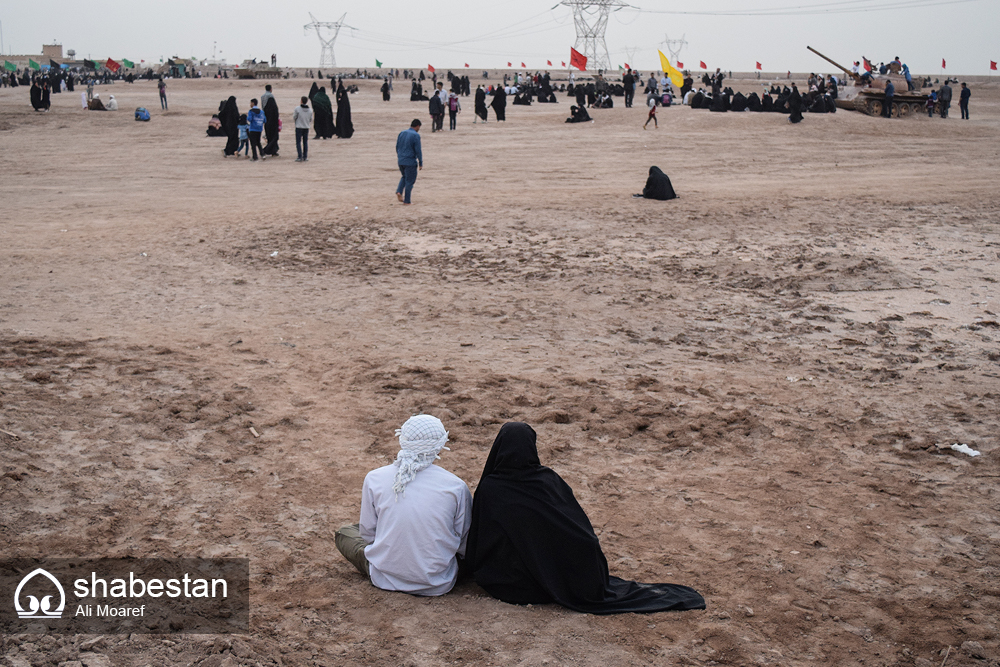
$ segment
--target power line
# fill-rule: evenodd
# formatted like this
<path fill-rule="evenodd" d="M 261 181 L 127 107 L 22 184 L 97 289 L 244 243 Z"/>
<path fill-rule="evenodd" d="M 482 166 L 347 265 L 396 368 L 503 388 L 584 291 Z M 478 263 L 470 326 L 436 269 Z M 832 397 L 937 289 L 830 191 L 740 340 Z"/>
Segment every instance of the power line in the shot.
<path fill-rule="evenodd" d="M 829 2 L 805 5 L 778 7 L 750 10 L 687 11 L 673 10 L 657 10 L 631 7 L 642 13 L 655 14 L 701 16 L 781 16 L 862 13 L 874 11 L 903 10 L 977 2 L 981 0 L 891 0 L 887 2 L 874 2 L 870 0 L 850 0 L 842 2 Z"/>

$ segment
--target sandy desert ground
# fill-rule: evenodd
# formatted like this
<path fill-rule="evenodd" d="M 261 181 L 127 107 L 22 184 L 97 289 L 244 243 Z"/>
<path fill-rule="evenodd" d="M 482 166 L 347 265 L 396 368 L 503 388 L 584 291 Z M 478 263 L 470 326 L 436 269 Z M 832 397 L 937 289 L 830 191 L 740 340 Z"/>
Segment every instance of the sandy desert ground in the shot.
<path fill-rule="evenodd" d="M 302 665 L 941 665 L 999 664 L 1000 414 L 1000 85 L 974 87 L 972 118 L 884 120 L 841 111 L 790 126 L 782 115 L 664 109 L 658 130 L 643 131 L 644 108 L 593 111 L 594 124 L 565 125 L 569 103 L 508 108 L 507 123 L 473 124 L 470 97 L 455 132 L 428 133 L 426 103 L 410 103 L 400 83 L 388 104 L 369 81 L 353 99 L 355 137 L 313 142 L 308 163 L 295 163 L 291 110 L 310 82 L 299 79 L 274 83 L 285 126 L 281 157 L 263 162 L 221 158 L 222 139 L 204 137 L 208 116 L 232 93 L 245 111 L 262 81 L 169 81 L 170 112 L 160 112 L 153 82 L 98 88 L 117 96 L 122 112 L 81 112 L 78 93 L 54 96 L 50 114 L 33 113 L 26 88 L 0 90 L 0 555 L 11 556 L 238 556 L 251 558 L 252 618 L 249 636 L 7 636 L 0 647 L 9 665 Z M 433 600 L 381 591 L 367 584 L 336 551 L 331 530 L 357 517 L 362 477 L 395 456 L 393 429 L 420 410 L 442 417 L 453 440 L 441 463 L 475 487 L 494 435 L 506 420 L 526 420 L 538 430 L 540 457 L 570 483 L 598 531 L 614 575 L 694 585 L 708 600 L 704 612 L 594 617 L 551 606 L 520 608 L 492 600 L 471 581 Z M 422 117 L 425 162 L 409 208 L 396 203 L 394 137 L 415 117 Z M 681 198 L 668 203 L 632 199 L 653 164 L 669 173 Z M 954 442 L 982 451 L 975 460 L 945 447 Z M 137 105 L 152 110 L 151 123 L 133 122 Z"/>

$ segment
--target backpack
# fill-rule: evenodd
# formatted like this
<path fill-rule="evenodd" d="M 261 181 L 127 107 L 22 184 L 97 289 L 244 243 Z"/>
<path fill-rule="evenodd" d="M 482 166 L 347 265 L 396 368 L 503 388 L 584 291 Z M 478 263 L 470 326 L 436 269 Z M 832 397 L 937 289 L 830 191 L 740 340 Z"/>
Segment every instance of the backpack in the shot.
<path fill-rule="evenodd" d="M 140 107 L 135 110 L 135 121 L 150 121 L 150 114 L 146 108 Z"/>
<path fill-rule="evenodd" d="M 450 111 L 457 111 L 459 103 L 457 96 L 449 99 L 449 107 Z"/>

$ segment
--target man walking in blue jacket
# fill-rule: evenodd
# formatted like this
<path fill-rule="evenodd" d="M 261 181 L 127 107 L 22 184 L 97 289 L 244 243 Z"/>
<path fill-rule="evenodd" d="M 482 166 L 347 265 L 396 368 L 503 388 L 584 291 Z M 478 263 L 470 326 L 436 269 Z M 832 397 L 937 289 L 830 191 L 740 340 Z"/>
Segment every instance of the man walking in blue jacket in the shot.
<path fill-rule="evenodd" d="M 261 147 L 261 135 L 266 121 L 266 117 L 262 110 L 257 107 L 258 99 L 251 99 L 251 109 L 247 115 L 248 128 L 247 132 L 253 155 L 252 161 L 257 161 L 257 155 L 258 151 Z M 264 157 L 262 150 L 261 151 L 261 157 Z"/>
<path fill-rule="evenodd" d="M 402 176 L 399 182 L 396 192 L 397 199 L 405 205 L 411 204 L 411 193 L 417 177 L 418 170 L 422 170 L 422 154 L 419 133 L 422 122 L 418 119 L 414 119 L 409 129 L 405 130 L 398 135 L 396 146 L 398 165 Z"/>

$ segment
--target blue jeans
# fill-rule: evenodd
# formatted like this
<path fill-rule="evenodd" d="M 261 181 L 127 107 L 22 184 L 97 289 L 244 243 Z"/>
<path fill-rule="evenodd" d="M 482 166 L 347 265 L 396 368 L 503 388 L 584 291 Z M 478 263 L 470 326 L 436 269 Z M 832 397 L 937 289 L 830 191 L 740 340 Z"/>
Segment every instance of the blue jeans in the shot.
<path fill-rule="evenodd" d="M 404 203 L 410 203 L 411 193 L 417 177 L 418 168 L 417 165 L 399 165 L 399 169 L 402 175 L 396 190 L 397 194 L 404 194 Z"/>
<path fill-rule="evenodd" d="M 308 142 L 309 128 L 295 128 L 297 154 L 299 159 L 306 160 L 308 151 Z"/>

